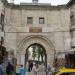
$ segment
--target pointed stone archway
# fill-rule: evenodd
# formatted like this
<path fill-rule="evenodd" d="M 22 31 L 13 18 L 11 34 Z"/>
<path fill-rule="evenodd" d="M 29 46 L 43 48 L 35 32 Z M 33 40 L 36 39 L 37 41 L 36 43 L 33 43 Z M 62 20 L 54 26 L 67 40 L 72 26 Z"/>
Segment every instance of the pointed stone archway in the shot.
<path fill-rule="evenodd" d="M 26 37 L 19 43 L 18 48 L 19 49 L 17 55 L 17 63 L 20 64 L 24 64 L 25 66 L 25 56 L 27 48 L 31 45 L 36 43 L 41 45 L 45 48 L 47 56 L 47 63 L 50 63 L 52 66 L 54 59 L 54 55 L 55 51 L 54 46 L 51 41 L 47 38 L 43 36 L 38 35 L 34 35 L 32 36 L 28 36 Z"/>

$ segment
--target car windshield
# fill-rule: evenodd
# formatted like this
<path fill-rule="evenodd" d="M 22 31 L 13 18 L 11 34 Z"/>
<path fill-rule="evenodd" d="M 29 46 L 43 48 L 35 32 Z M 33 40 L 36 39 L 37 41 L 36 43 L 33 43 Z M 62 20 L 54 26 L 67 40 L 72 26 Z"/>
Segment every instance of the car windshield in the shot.
<path fill-rule="evenodd" d="M 74 73 L 63 73 L 59 75 L 75 75 L 75 71 Z"/>

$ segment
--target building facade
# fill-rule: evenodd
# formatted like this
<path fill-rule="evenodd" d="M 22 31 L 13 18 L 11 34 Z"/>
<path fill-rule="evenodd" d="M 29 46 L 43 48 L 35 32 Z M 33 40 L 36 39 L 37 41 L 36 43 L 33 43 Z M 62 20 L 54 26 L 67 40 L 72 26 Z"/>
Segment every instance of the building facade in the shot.
<path fill-rule="evenodd" d="M 5 34 L 5 41 L 4 43 L 6 47 L 6 51 L 7 50 L 9 55 L 8 56 L 9 59 L 13 58 L 13 57 L 17 59 L 17 64 L 25 64 L 26 52 L 29 46 L 36 43 L 37 44 L 39 44 L 43 46 L 46 52 L 47 58 L 47 63 L 51 63 L 49 64 L 53 65 L 54 60 L 56 56 L 55 57 L 55 53 L 59 52 L 60 50 L 60 52 L 64 51 L 68 50 L 67 51 L 72 49 L 72 43 L 75 43 L 70 40 L 72 40 L 72 36 L 71 33 L 73 33 L 74 31 L 72 32 L 71 27 L 71 10 L 75 10 L 73 8 L 73 6 L 69 7 L 70 5 L 69 6 L 65 5 L 56 6 L 52 6 L 48 4 L 32 3 L 24 3 L 26 4 L 21 3 L 20 5 L 16 5 L 12 3 L 8 4 L 10 3 L 5 3 L 5 28 L 4 26 Z M 73 35 L 74 37 L 74 34 Z"/>
<path fill-rule="evenodd" d="M 0 63 L 2 63 L 4 58 L 3 58 L 5 54 L 6 48 L 4 46 L 4 21 L 5 11 L 4 6 L 2 2 L 2 0 L 0 0 Z"/>
<path fill-rule="evenodd" d="M 4 35 L 4 7 L 2 3 L 2 1 L 0 1 L 0 40 L 1 42 Z"/>

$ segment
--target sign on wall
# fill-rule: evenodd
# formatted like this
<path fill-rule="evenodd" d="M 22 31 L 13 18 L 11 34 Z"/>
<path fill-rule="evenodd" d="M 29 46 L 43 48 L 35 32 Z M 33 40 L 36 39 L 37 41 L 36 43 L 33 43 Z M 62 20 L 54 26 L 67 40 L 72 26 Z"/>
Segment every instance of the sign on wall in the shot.
<path fill-rule="evenodd" d="M 29 32 L 33 33 L 37 33 L 42 32 L 42 28 L 40 27 L 30 27 L 29 30 Z"/>

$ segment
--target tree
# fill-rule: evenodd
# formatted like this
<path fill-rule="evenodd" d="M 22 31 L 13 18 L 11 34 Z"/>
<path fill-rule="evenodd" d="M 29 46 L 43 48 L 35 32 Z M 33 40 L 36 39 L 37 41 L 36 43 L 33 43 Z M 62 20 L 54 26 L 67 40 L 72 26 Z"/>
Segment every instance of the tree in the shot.
<path fill-rule="evenodd" d="M 32 51 L 32 56 L 35 61 L 36 55 L 36 46 L 34 45 L 31 47 L 33 48 Z"/>
<path fill-rule="evenodd" d="M 41 62 L 44 62 L 45 51 L 44 51 L 43 47 L 37 44 L 31 46 L 32 48 L 32 56 L 35 61 L 37 59 L 39 62 L 41 58 Z"/>
<path fill-rule="evenodd" d="M 38 46 L 38 51 L 37 49 L 38 55 L 38 62 L 40 58 L 41 56 L 41 61 L 44 62 L 44 59 L 43 58 L 45 54 L 43 48 L 42 47 L 38 45 L 37 48 Z"/>

